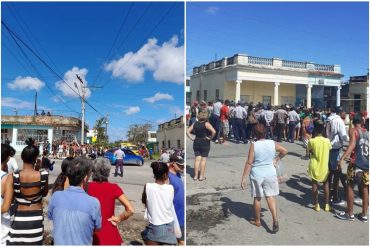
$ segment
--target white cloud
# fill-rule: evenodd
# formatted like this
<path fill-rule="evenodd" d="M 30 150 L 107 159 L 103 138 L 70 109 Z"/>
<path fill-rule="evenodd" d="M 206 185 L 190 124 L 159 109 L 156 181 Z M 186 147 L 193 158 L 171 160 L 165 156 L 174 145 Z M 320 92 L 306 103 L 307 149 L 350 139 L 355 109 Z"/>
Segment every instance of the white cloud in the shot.
<path fill-rule="evenodd" d="M 131 106 L 133 107 L 129 107 L 128 109 L 124 111 L 127 115 L 130 115 L 140 112 L 140 107 L 136 106 Z"/>
<path fill-rule="evenodd" d="M 105 70 L 112 72 L 113 77 L 117 78 L 121 78 L 130 82 L 142 82 L 144 79 L 144 75 L 146 71 L 151 71 L 155 80 L 158 81 L 165 81 L 180 84 L 184 83 L 184 46 L 178 46 L 178 36 L 173 36 L 170 41 L 163 43 L 162 46 L 157 44 L 157 39 L 153 38 L 148 40 L 148 42 L 135 53 L 131 52 L 127 53 L 122 57 L 120 59 L 111 61 L 105 65 Z"/>
<path fill-rule="evenodd" d="M 22 90 L 34 90 L 38 91 L 43 87 L 45 86 L 45 83 L 38 79 L 39 78 L 29 77 L 24 77 L 18 76 L 12 83 L 8 83 L 8 87 L 13 90 L 19 89 Z"/>
<path fill-rule="evenodd" d="M 206 11 L 206 12 L 211 14 L 215 14 L 221 9 L 219 7 L 215 6 L 211 6 L 207 8 Z"/>
<path fill-rule="evenodd" d="M 34 104 L 26 101 L 21 100 L 16 98 L 10 97 L 4 97 L 6 98 L 2 98 L 1 103 L 2 107 L 7 107 L 12 108 L 23 109 L 27 110 L 32 109 L 34 108 Z"/>
<path fill-rule="evenodd" d="M 78 92 L 80 95 L 82 91 L 82 85 L 76 76 L 78 74 L 81 78 L 84 83 L 85 97 L 85 98 L 89 98 L 91 94 L 90 88 L 86 88 L 88 84 L 86 80 L 86 75 L 89 71 L 85 68 L 79 69 L 78 67 L 74 66 L 71 70 L 67 71 L 64 75 L 64 80 L 66 83 L 62 82 L 64 81 L 59 81 L 55 83 L 56 88 L 60 90 L 64 96 L 69 97 L 75 98 L 79 98 L 79 96 L 74 92 Z M 78 89 L 78 91 L 76 88 L 74 84 L 76 82 Z M 70 87 L 67 86 L 68 83 Z"/>
<path fill-rule="evenodd" d="M 158 92 L 152 97 L 146 98 L 143 99 L 146 101 L 151 103 L 155 103 L 156 101 L 165 100 L 173 100 L 173 96 L 169 94 L 166 94 Z"/>

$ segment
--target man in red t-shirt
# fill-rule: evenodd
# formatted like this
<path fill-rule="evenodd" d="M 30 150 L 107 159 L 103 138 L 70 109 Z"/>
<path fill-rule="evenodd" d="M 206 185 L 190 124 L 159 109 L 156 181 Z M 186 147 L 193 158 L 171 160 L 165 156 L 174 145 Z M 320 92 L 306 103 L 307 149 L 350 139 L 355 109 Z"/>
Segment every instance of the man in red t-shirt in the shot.
<path fill-rule="evenodd" d="M 220 110 L 220 115 L 221 125 L 222 139 L 220 138 L 221 134 L 219 134 L 219 141 L 220 143 L 224 143 L 228 136 L 229 130 L 229 120 L 228 122 L 229 114 L 229 105 L 230 101 L 226 99 Z"/>

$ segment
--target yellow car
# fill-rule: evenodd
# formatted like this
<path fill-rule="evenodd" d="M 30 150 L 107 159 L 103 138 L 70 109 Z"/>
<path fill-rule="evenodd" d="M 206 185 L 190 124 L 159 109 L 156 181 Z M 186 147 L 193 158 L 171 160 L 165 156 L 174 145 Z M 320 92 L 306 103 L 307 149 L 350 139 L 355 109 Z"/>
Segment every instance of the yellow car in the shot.
<path fill-rule="evenodd" d="M 122 142 L 124 143 L 121 143 L 121 148 L 125 148 L 130 150 L 137 155 L 140 155 L 139 151 L 137 146 L 131 143 L 126 142 Z"/>

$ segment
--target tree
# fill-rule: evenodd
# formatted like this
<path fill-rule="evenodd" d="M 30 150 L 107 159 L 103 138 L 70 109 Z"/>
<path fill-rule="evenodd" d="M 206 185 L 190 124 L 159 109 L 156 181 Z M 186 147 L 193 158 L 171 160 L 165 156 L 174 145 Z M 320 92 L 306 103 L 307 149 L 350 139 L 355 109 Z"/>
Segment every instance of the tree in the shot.
<path fill-rule="evenodd" d="M 129 130 L 127 132 L 127 137 L 129 141 L 135 143 L 135 144 L 139 142 L 146 142 L 148 130 L 152 129 L 152 125 L 148 123 L 145 124 L 133 124 L 129 126 Z"/>
<path fill-rule="evenodd" d="M 97 139 L 95 144 L 99 146 L 106 146 L 108 143 L 108 137 L 106 134 L 106 130 L 105 125 L 106 121 L 107 121 L 105 117 L 103 117 L 101 118 L 96 120 L 94 128 L 96 130 L 97 134 Z"/>

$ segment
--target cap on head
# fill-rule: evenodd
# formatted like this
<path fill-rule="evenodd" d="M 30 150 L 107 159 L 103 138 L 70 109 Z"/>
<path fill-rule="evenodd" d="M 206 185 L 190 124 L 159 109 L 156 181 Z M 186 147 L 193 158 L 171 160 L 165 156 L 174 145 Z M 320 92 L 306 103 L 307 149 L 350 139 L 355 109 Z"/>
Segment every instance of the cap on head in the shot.
<path fill-rule="evenodd" d="M 170 158 L 170 162 L 174 162 L 178 165 L 182 165 L 182 166 L 184 165 L 184 161 L 182 157 L 177 155 L 172 155 Z"/>

